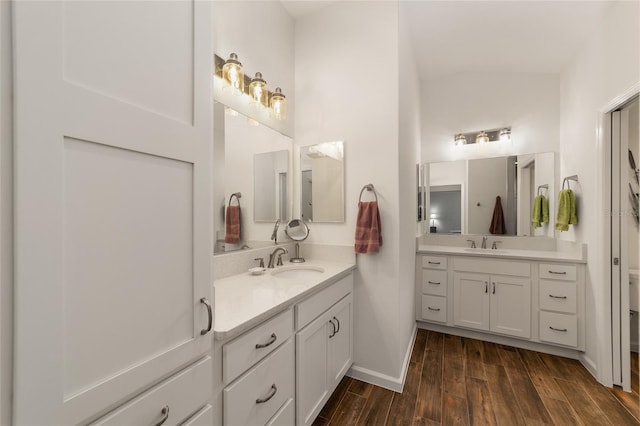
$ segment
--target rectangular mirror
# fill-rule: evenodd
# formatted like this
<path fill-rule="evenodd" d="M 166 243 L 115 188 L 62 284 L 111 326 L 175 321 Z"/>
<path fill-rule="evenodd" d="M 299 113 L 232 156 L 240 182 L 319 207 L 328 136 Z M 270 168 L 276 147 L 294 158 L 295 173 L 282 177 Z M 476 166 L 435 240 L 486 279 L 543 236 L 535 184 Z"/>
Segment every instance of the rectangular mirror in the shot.
<path fill-rule="evenodd" d="M 301 215 L 303 220 L 307 222 L 344 222 L 345 218 L 344 197 L 344 142 L 329 142 L 308 146 L 300 147 L 301 193 Z"/>
<path fill-rule="evenodd" d="M 290 176 L 292 140 L 278 132 L 228 108 L 217 101 L 214 105 L 213 191 L 214 209 L 214 254 L 271 243 L 270 238 L 274 222 L 278 219 L 287 220 L 291 217 L 293 204 L 291 199 L 292 185 Z M 237 244 L 225 244 L 225 210 L 229 202 L 230 195 L 237 192 L 241 193 L 239 200 L 241 211 L 241 241 Z"/>
<path fill-rule="evenodd" d="M 554 152 L 523 155 L 454 161 L 428 164 L 427 182 L 428 190 L 427 201 L 427 211 L 430 233 L 455 234 L 490 234 L 498 196 L 504 222 L 504 232 L 497 232 L 502 235 L 535 236 L 554 236 L 555 201 L 555 172 L 556 168 Z M 549 222 L 535 229 L 531 220 L 535 197 L 543 194 L 547 199 L 549 207 Z"/>

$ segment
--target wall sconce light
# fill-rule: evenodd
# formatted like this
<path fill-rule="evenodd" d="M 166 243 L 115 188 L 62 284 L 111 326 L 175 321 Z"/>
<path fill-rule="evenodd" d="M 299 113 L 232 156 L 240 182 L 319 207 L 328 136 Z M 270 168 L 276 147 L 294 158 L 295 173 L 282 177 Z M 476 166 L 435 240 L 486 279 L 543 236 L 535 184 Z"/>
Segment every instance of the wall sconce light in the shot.
<path fill-rule="evenodd" d="M 455 146 L 459 146 L 466 145 L 467 141 L 465 135 L 461 134 L 457 134 L 454 139 L 455 141 Z"/>
<path fill-rule="evenodd" d="M 257 105 L 268 106 L 268 92 L 267 85 L 266 81 L 262 78 L 262 74 L 259 72 L 257 72 L 254 77 L 251 81 L 249 85 L 249 93 L 253 104 Z"/>
<path fill-rule="evenodd" d="M 489 142 L 489 138 L 488 134 L 484 131 L 480 131 L 482 132 L 478 133 L 475 139 L 475 142 L 478 144 L 482 144 L 487 143 Z"/>
<path fill-rule="evenodd" d="M 280 87 L 277 87 L 272 95 L 271 94 L 270 105 L 271 113 L 272 117 L 278 120 L 284 120 L 286 117 L 286 109 L 287 107 L 286 102 L 286 98 L 282 91 Z"/>
<path fill-rule="evenodd" d="M 509 142 L 511 139 L 511 127 L 507 127 L 503 128 L 477 132 L 459 133 L 454 135 L 454 143 L 456 147 L 472 144 L 485 144 L 489 142 L 501 141 L 502 142 Z"/>
<path fill-rule="evenodd" d="M 244 91 L 244 76 L 242 64 L 235 53 L 231 53 L 229 57 L 225 62 L 222 68 L 222 77 L 227 83 L 229 88 L 231 88 L 232 92 L 237 95 L 242 95 Z"/>

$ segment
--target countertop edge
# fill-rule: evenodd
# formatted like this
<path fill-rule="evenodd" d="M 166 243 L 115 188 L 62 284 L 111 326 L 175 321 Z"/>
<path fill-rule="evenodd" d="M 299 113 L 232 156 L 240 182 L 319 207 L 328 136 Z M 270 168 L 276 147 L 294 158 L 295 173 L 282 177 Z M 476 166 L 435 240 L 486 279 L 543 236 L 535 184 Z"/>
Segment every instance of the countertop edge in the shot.
<path fill-rule="evenodd" d="M 356 269 L 357 265 L 353 264 L 337 273 L 329 277 L 301 293 L 276 305 L 260 314 L 228 330 L 222 331 L 216 331 L 214 326 L 214 339 L 217 341 L 225 341 L 236 337 L 260 324 L 266 320 L 280 313 L 285 311 L 300 301 L 314 295 L 334 283 L 343 278 Z"/>
<path fill-rule="evenodd" d="M 448 255 L 474 257 L 486 258 L 522 260 L 555 262 L 565 262 L 581 264 L 587 264 L 586 260 L 577 258 L 574 256 L 569 256 L 565 253 L 561 252 L 548 252 L 553 253 L 553 257 L 541 256 L 523 255 L 507 253 L 508 254 L 496 254 L 490 253 L 491 249 L 487 249 L 487 252 L 465 252 L 457 251 L 462 248 L 455 247 L 456 250 L 448 250 L 445 248 L 422 248 L 418 247 L 415 254 L 428 254 L 432 253 Z"/>

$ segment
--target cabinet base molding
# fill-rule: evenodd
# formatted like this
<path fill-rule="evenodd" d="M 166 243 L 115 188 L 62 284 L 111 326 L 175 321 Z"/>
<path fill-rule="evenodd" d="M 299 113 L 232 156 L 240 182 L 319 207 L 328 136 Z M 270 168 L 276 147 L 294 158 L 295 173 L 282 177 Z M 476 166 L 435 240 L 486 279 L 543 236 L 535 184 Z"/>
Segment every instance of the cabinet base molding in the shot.
<path fill-rule="evenodd" d="M 411 356 L 417 334 L 418 324 L 415 324 L 412 333 L 404 358 L 400 374 L 396 377 L 390 376 L 379 372 L 355 365 L 355 364 L 351 366 L 346 375 L 352 378 L 360 380 L 395 392 L 402 393 Z"/>
<path fill-rule="evenodd" d="M 554 346 L 510 337 L 487 333 L 479 332 L 467 329 L 452 327 L 431 323 L 418 321 L 418 328 L 452 335 L 480 340 L 544 353 L 578 360 L 584 364 L 584 353 L 577 350 Z M 586 364 L 585 366 L 593 375 L 593 372 Z"/>

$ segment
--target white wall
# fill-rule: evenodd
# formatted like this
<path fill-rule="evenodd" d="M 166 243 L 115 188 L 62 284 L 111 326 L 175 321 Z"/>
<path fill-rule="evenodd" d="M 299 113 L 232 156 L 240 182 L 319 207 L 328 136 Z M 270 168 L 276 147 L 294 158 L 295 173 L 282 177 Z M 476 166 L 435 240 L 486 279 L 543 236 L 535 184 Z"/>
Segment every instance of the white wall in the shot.
<path fill-rule="evenodd" d="M 497 158 L 492 158 L 473 160 L 467 162 L 467 195 L 465 211 L 467 212 L 467 232 L 473 234 L 489 234 L 489 230 L 492 220 L 497 196 L 501 197 L 501 204 L 506 223 L 507 181 L 506 183 L 507 169 L 507 157 L 499 157 Z"/>
<path fill-rule="evenodd" d="M 610 290 L 609 277 L 604 276 L 604 264 L 611 259 L 604 259 L 604 249 L 610 242 L 604 240 L 604 224 L 608 219 L 609 210 L 603 201 L 602 178 L 597 171 L 601 170 L 603 153 L 599 144 L 598 129 L 601 109 L 640 81 L 640 39 L 638 17 L 640 12 L 638 2 L 615 2 L 604 21 L 593 29 L 593 34 L 561 76 L 560 177 L 578 173 L 580 183 L 571 187 L 576 191 L 579 224 L 560 234 L 561 239 L 588 243 L 586 361 L 597 370 L 598 378 L 605 383 L 611 383 Z"/>
<path fill-rule="evenodd" d="M 11 425 L 12 360 L 13 298 L 13 239 L 12 232 L 13 228 L 12 201 L 13 188 L 12 171 L 12 72 L 11 65 L 12 61 L 11 46 L 11 5 L 9 1 L 4 0 L 0 2 L 0 378 L 0 425 Z"/>
<path fill-rule="evenodd" d="M 216 84 L 215 98 L 232 107 L 238 111 L 259 121 L 289 136 L 293 137 L 295 100 L 294 91 L 294 41 L 293 37 L 294 25 L 293 20 L 283 7 L 280 1 L 267 0 L 261 1 L 223 1 L 218 0 L 213 3 L 214 53 L 226 60 L 231 52 L 236 53 L 244 68 L 245 73 L 251 77 L 257 72 L 261 72 L 268 85 L 269 90 L 273 91 L 276 87 L 280 87 L 287 98 L 288 107 L 287 120 L 278 121 L 248 105 L 248 97 L 242 97 L 224 94 Z"/>
<path fill-rule="evenodd" d="M 467 72 L 424 82 L 422 88 L 422 162 L 434 162 L 473 158 L 490 157 L 559 150 L 559 79 L 558 75 L 527 73 L 479 73 Z M 470 145 L 455 149 L 453 142 L 454 134 L 499 128 L 512 125 L 512 142 L 508 144 L 490 143 L 483 147 Z"/>
<path fill-rule="evenodd" d="M 295 142 L 301 146 L 337 140 L 345 140 L 345 200 L 346 222 L 339 224 L 313 223 L 308 242 L 353 246 L 358 196 L 363 185 L 372 183 L 378 193 L 384 242 L 378 254 L 357 255 L 358 268 L 355 273 L 354 319 L 354 371 L 368 372 L 379 379 L 378 383 L 400 381 L 403 359 L 407 349 L 410 324 L 405 286 L 414 285 L 407 271 L 400 272 L 399 254 L 410 252 L 411 266 L 415 255 L 415 242 L 411 241 L 411 250 L 400 246 L 407 243 L 405 226 L 409 225 L 414 236 L 415 216 L 410 217 L 399 207 L 403 203 L 414 211 L 415 201 L 401 199 L 400 176 L 398 168 L 407 161 L 405 151 L 399 152 L 398 93 L 398 5 L 394 2 L 337 2 L 296 21 L 295 32 L 296 103 Z M 413 198 L 415 176 L 409 189 Z M 401 268 L 408 268 L 404 259 Z"/>

